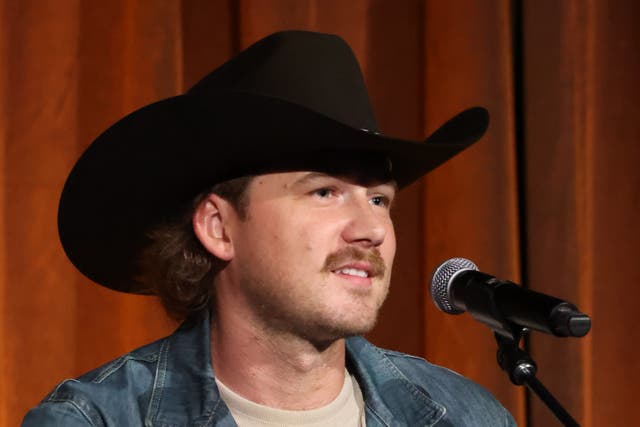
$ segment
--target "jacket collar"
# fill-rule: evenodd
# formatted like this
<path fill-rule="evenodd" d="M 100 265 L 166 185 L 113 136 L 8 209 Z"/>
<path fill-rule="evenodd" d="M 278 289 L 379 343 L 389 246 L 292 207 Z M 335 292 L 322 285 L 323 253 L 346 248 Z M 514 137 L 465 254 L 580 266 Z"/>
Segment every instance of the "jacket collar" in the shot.
<path fill-rule="evenodd" d="M 180 426 L 184 425 L 203 426 L 232 426 L 236 425 L 226 405 L 222 400 L 215 382 L 211 359 L 210 336 L 210 322 L 208 313 L 196 321 L 183 324 L 178 330 L 162 343 L 158 360 L 148 413 L 145 421 L 145 426 Z M 427 392 L 410 381 L 381 350 L 360 337 L 346 339 L 347 369 L 355 375 L 365 398 L 367 426 L 433 425 L 441 419 L 445 412 L 444 407 L 433 401 Z"/>
<path fill-rule="evenodd" d="M 227 407 L 221 399 L 215 382 L 211 359 L 210 336 L 210 319 L 207 311 L 197 320 L 184 323 L 170 336 L 163 342 L 156 370 L 151 400 L 145 425 L 158 427 L 167 426 L 236 426 Z"/>
<path fill-rule="evenodd" d="M 356 377 L 365 398 L 367 426 L 433 426 L 445 415 L 445 408 L 430 398 L 429 393 L 408 379 L 389 358 L 384 352 L 361 337 L 354 337 L 346 340 L 347 358 L 347 367 Z"/>

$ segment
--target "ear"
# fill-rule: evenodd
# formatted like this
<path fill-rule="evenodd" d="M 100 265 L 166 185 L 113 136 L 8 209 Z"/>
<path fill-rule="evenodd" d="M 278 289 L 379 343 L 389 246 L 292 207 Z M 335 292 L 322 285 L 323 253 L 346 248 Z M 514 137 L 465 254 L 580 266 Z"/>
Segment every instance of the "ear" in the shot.
<path fill-rule="evenodd" d="M 223 261 L 230 261 L 234 255 L 233 243 L 230 237 L 229 229 L 231 221 L 235 218 L 235 211 L 229 203 L 218 195 L 211 193 L 197 207 L 192 218 L 194 233 L 203 246 L 212 254 Z"/>

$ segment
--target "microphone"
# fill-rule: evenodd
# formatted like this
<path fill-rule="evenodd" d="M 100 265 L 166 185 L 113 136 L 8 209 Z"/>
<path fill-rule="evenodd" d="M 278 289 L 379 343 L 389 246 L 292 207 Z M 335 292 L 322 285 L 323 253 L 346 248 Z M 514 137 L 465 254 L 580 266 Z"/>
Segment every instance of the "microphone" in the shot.
<path fill-rule="evenodd" d="M 513 337 L 515 327 L 530 329 L 562 337 L 581 337 L 587 334 L 591 326 L 591 320 L 587 315 L 580 312 L 575 305 L 551 296 L 525 289 L 509 281 L 502 281 L 490 275 L 480 272 L 474 263 L 464 258 L 453 258 L 444 262 L 434 271 L 430 288 L 433 301 L 441 311 L 451 314 L 459 314 L 467 311 L 477 320 L 487 325 L 500 334 Z"/>

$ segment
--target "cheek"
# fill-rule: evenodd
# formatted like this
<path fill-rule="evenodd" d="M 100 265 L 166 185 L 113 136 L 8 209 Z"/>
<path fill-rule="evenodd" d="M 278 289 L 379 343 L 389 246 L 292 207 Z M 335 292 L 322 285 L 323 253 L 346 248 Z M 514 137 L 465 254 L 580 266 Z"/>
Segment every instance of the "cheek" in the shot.
<path fill-rule="evenodd" d="M 315 246 L 308 233 L 308 228 L 301 224 L 299 218 L 299 214 L 290 209 L 277 209 L 270 207 L 261 211 L 259 216 L 255 216 L 250 220 L 250 224 L 244 237 L 244 244 L 252 245 L 255 247 L 260 247 L 264 257 L 272 259 L 277 259 L 294 255 L 302 250 L 307 251 L 313 250 Z"/>
<path fill-rule="evenodd" d="M 302 214 L 296 221 L 291 221 L 290 216 L 287 222 L 288 226 L 283 232 L 281 244 L 284 250 L 292 257 L 299 260 L 296 267 L 304 271 L 322 269 L 328 256 L 340 247 L 339 240 L 339 227 L 336 225 L 337 221 L 329 221 L 325 218 L 317 218 L 311 217 L 307 214 L 303 218 Z"/>
<path fill-rule="evenodd" d="M 387 231 L 383 245 L 381 251 L 388 261 L 389 263 L 393 262 L 395 256 L 396 248 L 396 238 L 394 228 L 392 223 L 390 222 L 388 226 Z"/>

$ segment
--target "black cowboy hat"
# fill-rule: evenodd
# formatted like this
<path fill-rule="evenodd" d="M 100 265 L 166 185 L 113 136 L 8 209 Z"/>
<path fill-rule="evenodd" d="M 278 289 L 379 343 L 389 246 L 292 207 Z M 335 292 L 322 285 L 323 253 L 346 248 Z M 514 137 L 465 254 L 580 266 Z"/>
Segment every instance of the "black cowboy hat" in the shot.
<path fill-rule="evenodd" d="M 330 158 L 329 153 L 341 156 L 382 155 L 392 167 L 391 175 L 401 189 L 479 139 L 488 127 L 488 114 L 484 108 L 472 108 L 461 113 L 446 123 L 424 141 L 411 141 L 385 136 L 379 133 L 357 60 L 348 45 L 338 36 L 302 31 L 287 31 L 273 34 L 259 41 L 205 77 L 185 94 L 160 101 L 133 112 L 110 127 L 91 144 L 72 169 L 63 189 L 58 212 L 58 223 L 61 242 L 68 257 L 83 274 L 101 285 L 124 292 L 143 293 L 143 289 L 135 281 L 139 251 L 148 243 L 146 235 L 150 227 L 186 205 L 199 193 L 217 182 L 245 175 L 306 167 L 302 159 Z"/>

